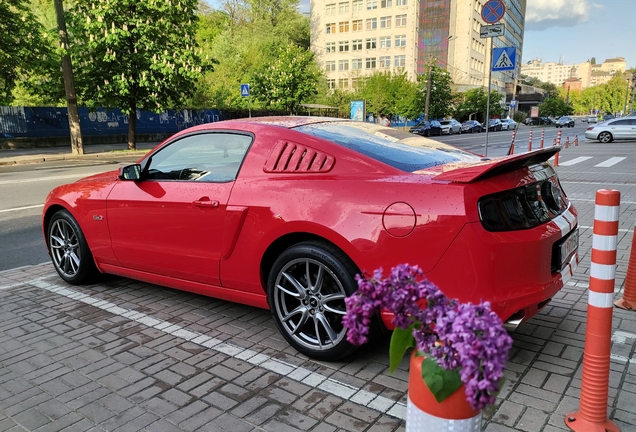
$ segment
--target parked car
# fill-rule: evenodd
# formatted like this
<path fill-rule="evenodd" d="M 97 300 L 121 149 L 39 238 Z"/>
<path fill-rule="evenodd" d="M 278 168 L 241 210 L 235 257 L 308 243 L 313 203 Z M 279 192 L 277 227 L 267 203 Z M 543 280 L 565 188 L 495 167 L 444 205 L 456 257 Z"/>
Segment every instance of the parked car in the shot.
<path fill-rule="evenodd" d="M 562 287 L 578 262 L 577 212 L 562 189 L 556 173 L 548 160 L 560 150 L 553 147 L 510 156 L 486 158 L 396 129 L 369 123 L 318 117 L 264 117 L 202 124 L 179 132 L 152 150 L 137 163 L 58 187 L 49 193 L 43 208 L 42 225 L 46 246 L 58 275 L 70 285 L 94 281 L 100 271 L 271 310 L 273 322 L 290 345 L 309 357 L 333 361 L 351 354 L 356 348 L 347 341 L 342 319 L 346 311 L 345 298 L 357 291 L 356 274 L 370 275 L 381 266 L 386 272 L 399 263 L 415 264 L 450 297 L 466 302 L 490 301 L 494 311 L 511 327 L 537 313 Z M 391 317 L 383 313 L 376 323 L 390 325 Z"/>
<path fill-rule="evenodd" d="M 597 139 L 602 143 L 607 143 L 620 139 L 636 139 L 636 117 L 632 117 L 628 118 L 621 118 L 607 121 L 588 127 L 585 133 L 585 138 L 594 140 Z"/>
<path fill-rule="evenodd" d="M 612 114 L 610 114 L 608 113 L 603 115 L 603 121 L 611 120 L 617 118 Z"/>
<path fill-rule="evenodd" d="M 563 116 L 556 120 L 555 125 L 556 128 L 563 127 L 574 127 L 575 125 L 575 120 L 572 118 L 568 116 Z"/>
<path fill-rule="evenodd" d="M 461 123 L 454 119 L 449 119 L 451 120 L 441 120 L 440 123 L 442 130 L 442 134 L 448 134 L 461 133 Z"/>
<path fill-rule="evenodd" d="M 517 123 L 512 119 L 511 119 L 507 118 L 509 119 L 503 119 L 501 120 L 502 126 L 502 130 L 513 130 L 517 127 Z"/>
<path fill-rule="evenodd" d="M 587 118 L 587 122 L 590 123 L 597 123 L 598 121 L 597 116 L 590 116 L 588 117 Z"/>
<path fill-rule="evenodd" d="M 482 125 L 480 122 L 473 120 L 469 120 L 462 123 L 462 132 L 465 133 L 469 132 L 472 133 L 477 132 L 481 132 L 484 130 Z"/>
<path fill-rule="evenodd" d="M 488 123 L 489 125 L 488 127 L 489 131 L 500 131 L 504 128 L 500 119 L 490 119 Z"/>
<path fill-rule="evenodd" d="M 420 135 L 428 137 L 434 135 L 441 136 L 442 132 L 442 128 L 440 122 L 436 120 L 431 120 L 429 121 L 423 121 L 417 124 L 410 128 L 410 132 Z"/>
<path fill-rule="evenodd" d="M 540 125 L 550 125 L 552 124 L 552 120 L 550 118 L 546 117 L 529 117 L 524 120 L 524 124 L 533 126 Z"/>

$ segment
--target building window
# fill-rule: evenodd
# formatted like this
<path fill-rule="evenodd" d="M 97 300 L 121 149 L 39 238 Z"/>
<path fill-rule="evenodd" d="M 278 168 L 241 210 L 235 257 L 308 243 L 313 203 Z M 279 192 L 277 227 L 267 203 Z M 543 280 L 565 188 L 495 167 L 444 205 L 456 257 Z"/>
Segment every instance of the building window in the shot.
<path fill-rule="evenodd" d="M 336 66 L 335 61 L 326 61 L 325 66 L 326 64 L 325 70 L 326 68 L 326 72 L 331 72 L 336 70 Z"/>
<path fill-rule="evenodd" d="M 336 11 L 336 5 L 335 3 L 331 3 L 326 5 L 325 15 L 329 16 L 331 15 L 335 15 Z"/>
<path fill-rule="evenodd" d="M 366 69 L 375 69 L 376 67 L 376 58 L 374 57 L 372 58 L 366 58 Z"/>
<path fill-rule="evenodd" d="M 347 21 L 343 22 L 340 22 L 339 25 L 339 31 L 340 33 L 344 33 L 349 31 L 349 22 Z"/>
<path fill-rule="evenodd" d="M 367 0 L 367 10 L 370 10 L 377 9 L 378 5 L 378 0 Z"/>
<path fill-rule="evenodd" d="M 357 39 L 352 41 L 352 51 L 360 51 L 364 48 L 363 47 L 362 39 Z"/>
<path fill-rule="evenodd" d="M 325 46 L 326 46 L 326 53 L 335 53 L 336 51 L 336 47 L 335 42 L 327 42 Z"/>
<path fill-rule="evenodd" d="M 328 79 L 327 82 L 328 88 L 332 90 L 335 89 L 335 79 Z"/>
<path fill-rule="evenodd" d="M 379 58 L 379 68 L 390 68 L 391 64 L 391 57 L 389 56 L 382 56 L 380 57 Z"/>
<path fill-rule="evenodd" d="M 376 49 L 377 47 L 377 45 L 376 38 L 367 38 L 366 41 L 366 49 Z"/>
<path fill-rule="evenodd" d="M 362 31 L 363 29 L 363 20 L 359 19 L 361 20 L 353 20 L 352 23 L 352 31 L 356 32 L 358 31 Z"/>
<path fill-rule="evenodd" d="M 380 48 L 390 48 L 391 46 L 391 38 L 390 36 L 386 36 L 384 37 L 380 37 L 379 40 L 380 44 Z"/>
<path fill-rule="evenodd" d="M 396 35 L 395 38 L 395 47 L 402 47 L 406 46 L 406 35 Z"/>
<path fill-rule="evenodd" d="M 366 20 L 366 29 L 369 30 L 373 30 L 377 29 L 377 18 L 371 18 Z"/>
<path fill-rule="evenodd" d="M 338 80 L 338 87 L 341 89 L 348 89 L 349 85 L 349 80 L 346 78 L 342 78 Z"/>
<path fill-rule="evenodd" d="M 407 16 L 406 14 L 401 14 L 403 15 L 396 15 L 395 18 L 395 26 L 398 27 L 403 27 L 407 25 L 407 20 L 406 22 Z"/>
<path fill-rule="evenodd" d="M 349 11 L 349 2 L 343 2 L 339 3 L 339 14 L 348 13 Z"/>
<path fill-rule="evenodd" d="M 349 41 L 339 41 L 339 45 L 338 50 L 340 52 L 348 52 L 349 50 Z"/>
<path fill-rule="evenodd" d="M 351 69 L 354 70 L 361 70 L 363 65 L 362 59 L 353 59 L 351 63 Z"/>
<path fill-rule="evenodd" d="M 338 70 L 341 71 L 345 71 L 349 70 L 349 61 L 347 60 L 339 60 L 338 63 Z"/>
<path fill-rule="evenodd" d="M 380 17 L 380 28 L 384 29 L 388 29 L 391 28 L 391 16 Z"/>
<path fill-rule="evenodd" d="M 353 12 L 360 11 L 364 10 L 363 9 L 363 0 L 353 0 L 352 4 L 352 8 Z"/>
<path fill-rule="evenodd" d="M 392 6 L 392 0 L 381 0 L 381 8 L 387 8 Z"/>
<path fill-rule="evenodd" d="M 352 89 L 354 89 L 358 88 L 361 82 L 362 82 L 362 78 L 356 77 L 358 78 L 352 78 L 351 81 L 351 85 Z"/>
<path fill-rule="evenodd" d="M 394 66 L 397 67 L 405 67 L 406 60 L 405 57 L 407 56 L 403 55 L 399 55 L 394 57 Z"/>
<path fill-rule="evenodd" d="M 407 4 L 407 0 L 396 0 L 396 6 L 406 6 Z"/>
<path fill-rule="evenodd" d="M 336 24 L 334 23 L 327 23 L 326 26 L 326 34 L 334 34 L 336 31 Z"/>

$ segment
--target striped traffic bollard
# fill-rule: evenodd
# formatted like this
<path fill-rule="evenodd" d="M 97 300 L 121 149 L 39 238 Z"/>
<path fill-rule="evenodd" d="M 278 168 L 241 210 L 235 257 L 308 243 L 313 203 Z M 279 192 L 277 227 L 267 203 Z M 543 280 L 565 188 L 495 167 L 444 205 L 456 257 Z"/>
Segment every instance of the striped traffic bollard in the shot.
<path fill-rule="evenodd" d="M 559 165 L 559 157 L 560 149 L 559 152 L 556 153 L 554 157 L 554 162 L 553 166 L 556 167 L 560 166 Z"/>
<path fill-rule="evenodd" d="M 564 148 L 569 148 L 569 136 L 566 136 L 564 144 Z"/>
<path fill-rule="evenodd" d="M 528 151 L 532 151 L 532 135 L 533 133 L 532 128 L 529 132 L 528 150 Z"/>
<path fill-rule="evenodd" d="M 578 146 L 578 135 L 575 135 L 574 140 L 574 146 Z"/>
<path fill-rule="evenodd" d="M 559 130 L 557 134 L 557 145 L 561 145 L 561 140 L 562 130 Z"/>
<path fill-rule="evenodd" d="M 509 150 L 508 155 L 513 155 L 514 153 L 515 148 L 514 144 L 515 142 L 516 130 L 514 130 L 512 131 L 512 135 L 511 144 Z"/>
<path fill-rule="evenodd" d="M 632 241 L 631 249 L 624 286 L 623 297 L 614 303 L 619 308 L 632 311 L 636 311 L 636 252 L 635 248 L 636 244 L 636 222 L 634 228 L 634 233 Z"/>
<path fill-rule="evenodd" d="M 543 149 L 544 147 L 544 140 L 545 130 L 543 127 L 542 129 L 540 143 L 540 149 Z"/>
<path fill-rule="evenodd" d="M 586 329 L 583 359 L 580 406 L 580 410 L 565 417 L 566 426 L 575 431 L 620 432 L 619 426 L 607 418 L 607 411 L 610 365 L 613 301 L 614 294 L 620 191 L 603 189 L 597 191 L 594 219 Z"/>

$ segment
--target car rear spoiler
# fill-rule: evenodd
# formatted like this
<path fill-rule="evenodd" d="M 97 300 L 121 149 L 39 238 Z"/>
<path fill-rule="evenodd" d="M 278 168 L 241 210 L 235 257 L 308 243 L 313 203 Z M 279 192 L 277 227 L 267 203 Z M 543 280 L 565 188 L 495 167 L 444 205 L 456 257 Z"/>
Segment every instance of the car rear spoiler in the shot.
<path fill-rule="evenodd" d="M 516 170 L 520 168 L 542 163 L 548 160 L 562 149 L 559 145 L 524 153 L 509 156 L 499 157 L 493 159 L 485 158 L 480 162 L 476 164 L 456 164 L 449 164 L 442 167 L 445 171 L 433 178 L 435 181 L 448 181 L 462 183 L 469 183 L 481 179 Z"/>

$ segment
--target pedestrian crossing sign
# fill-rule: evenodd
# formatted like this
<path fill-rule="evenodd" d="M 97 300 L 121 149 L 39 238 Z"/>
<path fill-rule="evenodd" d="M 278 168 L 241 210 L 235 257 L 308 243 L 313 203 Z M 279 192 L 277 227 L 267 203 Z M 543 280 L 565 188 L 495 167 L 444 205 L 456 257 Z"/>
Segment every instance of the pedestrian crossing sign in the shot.
<path fill-rule="evenodd" d="M 514 70 L 516 62 L 516 47 L 513 46 L 511 47 L 493 48 L 492 64 L 491 71 L 497 71 Z"/>
<path fill-rule="evenodd" d="M 246 97 L 250 96 L 250 91 L 249 84 L 241 84 L 240 87 L 240 92 L 242 97 Z"/>

